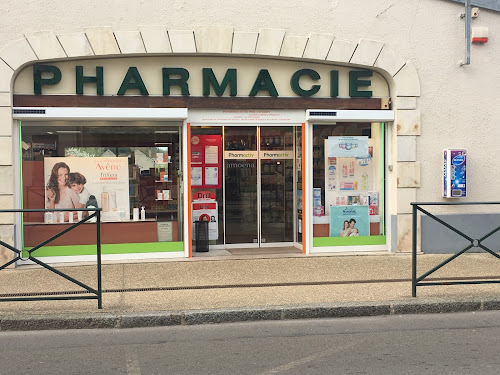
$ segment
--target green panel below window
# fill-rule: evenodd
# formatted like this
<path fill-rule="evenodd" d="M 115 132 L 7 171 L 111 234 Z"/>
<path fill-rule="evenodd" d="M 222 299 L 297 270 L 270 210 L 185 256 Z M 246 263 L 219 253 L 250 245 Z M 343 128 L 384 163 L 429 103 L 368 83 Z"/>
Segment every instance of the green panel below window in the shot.
<path fill-rule="evenodd" d="M 313 247 L 338 246 L 349 246 L 372 245 L 386 245 L 386 238 L 385 234 L 380 236 L 373 236 L 339 237 L 313 237 Z"/>
<path fill-rule="evenodd" d="M 104 244 L 101 245 L 101 250 L 102 254 L 118 254 L 141 253 L 172 252 L 179 252 L 184 251 L 184 245 L 182 241 L 177 242 L 165 242 L 143 243 Z M 96 255 L 96 245 L 72 245 L 68 246 L 45 246 L 33 252 L 33 256 L 37 257 L 60 256 L 69 256 L 92 255 Z M 31 248 L 23 248 L 23 256 L 27 258 L 27 250 Z"/>

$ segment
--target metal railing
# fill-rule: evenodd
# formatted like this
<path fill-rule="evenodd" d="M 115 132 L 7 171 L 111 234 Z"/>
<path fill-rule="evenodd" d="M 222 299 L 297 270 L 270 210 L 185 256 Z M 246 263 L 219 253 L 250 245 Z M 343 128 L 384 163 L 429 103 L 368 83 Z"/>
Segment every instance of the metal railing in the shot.
<path fill-rule="evenodd" d="M 23 251 L 12 246 L 0 240 L 0 246 L 3 246 L 15 253 L 14 258 L 0 266 L 0 271 L 19 260 L 29 260 L 60 276 L 84 289 L 81 293 L 91 294 L 89 295 L 74 295 L 75 291 L 67 292 L 51 292 L 50 295 L 25 297 L 19 296 L 4 297 L 0 298 L 0 302 L 13 301 L 61 300 L 72 300 L 97 299 L 98 305 L 98 309 L 102 309 L 102 294 L 101 271 L 101 208 L 88 208 L 76 209 L 8 209 L 0 210 L 0 213 L 21 213 L 46 212 L 58 212 L 79 211 L 88 212 L 89 216 L 77 222 L 29 250 L 24 250 L 28 255 L 28 257 L 23 257 Z M 91 287 L 59 270 L 52 267 L 34 256 L 33 253 L 39 249 L 72 230 L 92 219 L 96 217 L 96 244 L 97 266 L 97 289 Z M 72 295 L 63 295 L 67 293 Z"/>
<path fill-rule="evenodd" d="M 500 259 L 500 255 L 496 253 L 492 250 L 485 246 L 482 242 L 492 235 L 500 230 L 500 226 L 486 234 L 481 238 L 475 239 L 437 217 L 420 206 L 448 206 L 471 205 L 500 205 L 500 202 L 412 202 L 412 292 L 412 297 L 416 297 L 417 286 L 444 285 L 482 284 L 491 283 L 500 283 L 500 280 L 487 280 L 465 281 L 443 281 L 421 282 L 427 277 L 469 250 L 473 248 L 480 248 L 497 258 Z M 451 230 L 470 242 L 465 248 L 454 254 L 417 278 L 417 210 Z"/>

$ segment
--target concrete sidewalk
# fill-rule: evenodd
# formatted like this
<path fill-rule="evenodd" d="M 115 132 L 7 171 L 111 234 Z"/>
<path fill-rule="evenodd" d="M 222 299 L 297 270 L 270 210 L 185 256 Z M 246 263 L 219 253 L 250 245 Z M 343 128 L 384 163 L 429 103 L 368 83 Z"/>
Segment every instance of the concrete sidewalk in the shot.
<path fill-rule="evenodd" d="M 466 311 L 486 309 L 500 309 L 500 284 L 437 286 L 418 287 L 418 298 L 411 298 L 411 254 L 386 254 L 380 255 L 293 256 L 289 257 L 225 259 L 196 259 L 104 264 L 102 268 L 103 296 L 103 310 L 97 310 L 97 300 L 16 302 L 0 302 L 0 330 L 63 328 L 124 327 L 175 324 L 189 324 L 264 319 L 276 319 L 393 314 L 420 312 Z M 0 271 L 0 293 L 3 297 L 17 293 L 22 296 L 45 292 L 78 291 L 80 287 L 40 267 L 27 266 Z M 432 275 L 432 279 L 451 280 L 458 278 L 492 279 L 500 280 L 500 261 L 489 254 L 466 254 L 456 259 Z M 91 286 L 96 287 L 96 267 L 92 265 L 58 266 L 57 269 Z M 422 255 L 418 255 L 418 271 L 419 275 L 441 262 L 447 255 Z"/>

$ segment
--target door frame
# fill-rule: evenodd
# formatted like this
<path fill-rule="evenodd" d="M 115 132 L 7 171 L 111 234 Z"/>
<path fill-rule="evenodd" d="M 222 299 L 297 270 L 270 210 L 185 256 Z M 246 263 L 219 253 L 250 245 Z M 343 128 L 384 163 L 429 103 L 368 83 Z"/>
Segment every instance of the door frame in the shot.
<path fill-rule="evenodd" d="M 291 123 L 285 124 L 243 124 L 229 124 L 221 124 L 223 137 L 223 173 L 222 177 L 224 185 L 223 192 L 223 209 L 224 231 L 224 244 L 216 247 L 228 249 L 235 248 L 254 248 L 277 247 L 300 247 L 303 245 L 295 238 L 298 224 L 295 210 L 296 206 L 296 160 L 296 137 L 295 132 L 297 128 L 303 125 Z M 243 127 L 256 127 L 257 150 L 251 152 L 256 152 L 256 159 L 257 169 L 257 237 L 258 243 L 226 244 L 226 213 L 225 164 L 225 127 Z M 285 242 L 262 242 L 262 180 L 261 151 L 260 147 L 261 127 L 287 127 L 291 128 L 293 135 L 293 146 L 292 150 L 293 155 L 291 159 L 293 160 L 293 240 Z M 239 160 L 235 157 L 234 160 Z M 227 160 L 233 160 L 232 158 Z"/>

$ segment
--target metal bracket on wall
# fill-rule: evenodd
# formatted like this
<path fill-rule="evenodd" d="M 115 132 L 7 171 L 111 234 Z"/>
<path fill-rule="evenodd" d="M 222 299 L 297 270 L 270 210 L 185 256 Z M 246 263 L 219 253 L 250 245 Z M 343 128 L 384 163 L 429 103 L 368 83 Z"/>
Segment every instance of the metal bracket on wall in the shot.
<path fill-rule="evenodd" d="M 471 41 L 471 0 L 465 0 L 465 13 L 460 16 L 461 18 L 465 18 L 465 37 L 466 51 L 465 62 L 460 62 L 460 66 L 466 65 L 470 65 L 470 61 Z"/>

